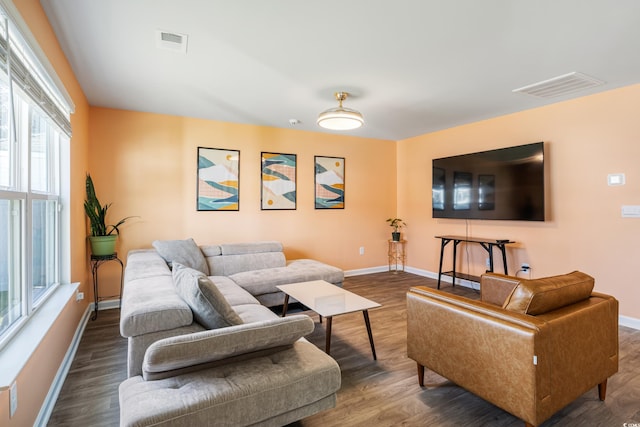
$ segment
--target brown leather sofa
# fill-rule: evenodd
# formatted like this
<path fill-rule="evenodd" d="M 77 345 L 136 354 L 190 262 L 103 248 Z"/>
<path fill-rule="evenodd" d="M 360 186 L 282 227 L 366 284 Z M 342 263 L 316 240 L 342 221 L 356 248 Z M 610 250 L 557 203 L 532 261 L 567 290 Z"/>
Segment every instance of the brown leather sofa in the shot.
<path fill-rule="evenodd" d="M 424 367 L 429 369 L 523 420 L 527 426 L 537 426 L 593 387 L 598 386 L 600 401 L 605 399 L 607 379 L 618 371 L 618 301 L 611 296 L 593 292 L 594 279 L 580 271 L 564 275 L 531 280 L 490 273 L 481 277 L 481 301 L 473 300 L 426 287 L 414 287 L 407 294 L 407 356 L 416 361 L 420 386 L 424 386 Z"/>

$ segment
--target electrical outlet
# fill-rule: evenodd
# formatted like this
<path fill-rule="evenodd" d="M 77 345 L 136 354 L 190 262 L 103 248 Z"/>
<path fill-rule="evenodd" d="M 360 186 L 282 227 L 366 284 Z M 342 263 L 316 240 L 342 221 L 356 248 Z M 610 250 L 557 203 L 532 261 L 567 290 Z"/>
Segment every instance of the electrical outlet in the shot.
<path fill-rule="evenodd" d="M 526 271 L 530 269 L 530 267 L 528 263 L 524 263 L 521 265 L 521 269 Z"/>
<path fill-rule="evenodd" d="M 17 409 L 18 402 L 17 389 L 17 384 L 15 381 L 10 387 L 9 391 L 10 403 L 10 417 L 11 419 L 14 415 Z"/>
<path fill-rule="evenodd" d="M 77 292 L 76 295 L 76 301 L 80 301 L 84 299 L 84 293 L 82 292 Z"/>
<path fill-rule="evenodd" d="M 490 258 L 486 258 L 485 263 L 485 265 L 488 269 L 490 266 Z"/>
<path fill-rule="evenodd" d="M 360 255 L 364 255 L 365 251 L 365 247 L 363 246 L 362 245 L 359 249 L 359 253 Z"/>

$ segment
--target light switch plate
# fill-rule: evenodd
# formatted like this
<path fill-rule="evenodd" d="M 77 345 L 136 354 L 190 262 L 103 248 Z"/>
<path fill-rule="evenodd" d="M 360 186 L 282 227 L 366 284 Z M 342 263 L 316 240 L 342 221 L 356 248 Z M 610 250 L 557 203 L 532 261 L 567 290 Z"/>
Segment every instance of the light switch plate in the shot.
<path fill-rule="evenodd" d="M 621 209 L 621 216 L 625 218 L 640 218 L 640 206 L 638 205 L 623 205 Z"/>
<path fill-rule="evenodd" d="M 614 174 L 609 174 L 607 177 L 607 181 L 609 186 L 615 186 L 624 185 L 625 183 L 625 174 L 623 173 L 618 173 Z"/>

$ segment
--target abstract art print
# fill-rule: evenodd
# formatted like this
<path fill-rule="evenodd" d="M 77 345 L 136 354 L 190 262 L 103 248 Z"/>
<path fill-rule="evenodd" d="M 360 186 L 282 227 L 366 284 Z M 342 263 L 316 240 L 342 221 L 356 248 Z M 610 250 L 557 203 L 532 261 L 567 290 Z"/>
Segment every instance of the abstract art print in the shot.
<path fill-rule="evenodd" d="M 296 180 L 297 158 L 295 154 L 289 154 L 261 152 L 261 210 L 292 210 L 296 209 Z"/>
<path fill-rule="evenodd" d="M 240 152 L 237 150 L 230 150 L 198 147 L 197 188 L 197 211 L 239 211 L 239 160 Z"/>
<path fill-rule="evenodd" d="M 345 158 L 333 157 L 315 156 L 315 209 L 344 209 L 345 203 Z"/>

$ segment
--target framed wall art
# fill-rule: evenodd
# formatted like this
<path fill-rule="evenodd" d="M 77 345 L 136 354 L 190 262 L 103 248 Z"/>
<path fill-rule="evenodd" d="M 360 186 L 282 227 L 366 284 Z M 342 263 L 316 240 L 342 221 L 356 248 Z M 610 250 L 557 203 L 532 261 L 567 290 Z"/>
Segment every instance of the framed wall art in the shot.
<path fill-rule="evenodd" d="M 297 167 L 297 156 L 294 154 L 289 154 L 261 152 L 261 210 L 295 210 L 297 199 L 296 185 Z"/>
<path fill-rule="evenodd" d="M 197 182 L 197 211 L 239 211 L 239 165 L 240 151 L 232 150 L 198 147 Z"/>
<path fill-rule="evenodd" d="M 344 209 L 345 203 L 345 159 L 338 157 L 315 156 L 315 209 Z"/>

